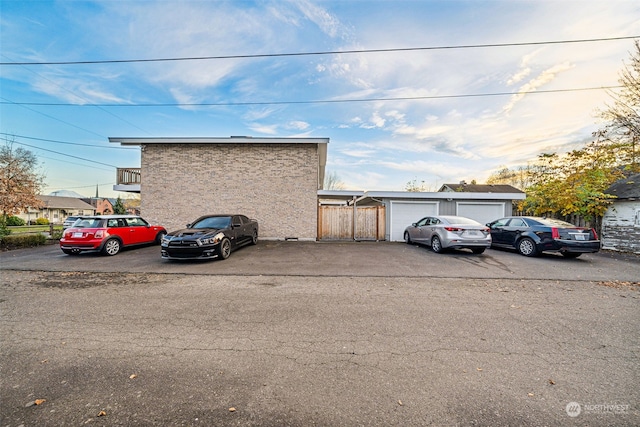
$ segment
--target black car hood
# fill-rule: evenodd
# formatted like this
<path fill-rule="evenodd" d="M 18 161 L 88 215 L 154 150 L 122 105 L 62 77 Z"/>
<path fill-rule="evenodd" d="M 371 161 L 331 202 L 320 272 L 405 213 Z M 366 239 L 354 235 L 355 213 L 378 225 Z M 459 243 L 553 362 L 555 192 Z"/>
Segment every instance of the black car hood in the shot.
<path fill-rule="evenodd" d="M 193 240 L 204 237 L 210 235 L 214 235 L 218 233 L 221 229 L 212 228 L 200 229 L 187 228 L 175 231 L 174 231 L 166 235 L 173 238 L 171 239 Z"/>

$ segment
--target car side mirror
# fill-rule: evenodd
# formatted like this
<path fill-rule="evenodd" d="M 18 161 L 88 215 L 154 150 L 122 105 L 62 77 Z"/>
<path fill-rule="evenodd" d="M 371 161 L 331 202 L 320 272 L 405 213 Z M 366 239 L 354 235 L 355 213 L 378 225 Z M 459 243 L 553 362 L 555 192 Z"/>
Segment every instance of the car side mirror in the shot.
<path fill-rule="evenodd" d="M 412 226 L 415 227 L 417 226 L 417 223 L 412 223 Z"/>
<path fill-rule="evenodd" d="M 186 224 L 186 228 L 190 228 L 192 224 L 188 223 L 190 224 Z"/>

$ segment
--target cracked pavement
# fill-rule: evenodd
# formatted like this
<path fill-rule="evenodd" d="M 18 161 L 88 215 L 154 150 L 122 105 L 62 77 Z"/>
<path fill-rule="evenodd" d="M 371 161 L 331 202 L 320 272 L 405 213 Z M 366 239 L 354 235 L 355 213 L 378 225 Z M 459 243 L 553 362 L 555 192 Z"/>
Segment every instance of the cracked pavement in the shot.
<path fill-rule="evenodd" d="M 111 257 L 59 255 L 52 247 L 0 254 L 0 421 L 2 426 L 124 425 L 175 426 L 222 426 L 491 425 L 640 425 L 640 309 L 640 264 L 637 257 L 603 253 L 571 261 L 552 256 L 530 259 L 509 252 L 491 251 L 481 257 L 459 253 L 438 255 L 419 247 L 395 244 L 260 243 L 257 247 L 241 249 L 226 261 L 174 264 L 156 260 L 158 247 L 145 248 Z M 567 414 L 568 403 L 579 402 L 583 411 L 575 418 Z"/>

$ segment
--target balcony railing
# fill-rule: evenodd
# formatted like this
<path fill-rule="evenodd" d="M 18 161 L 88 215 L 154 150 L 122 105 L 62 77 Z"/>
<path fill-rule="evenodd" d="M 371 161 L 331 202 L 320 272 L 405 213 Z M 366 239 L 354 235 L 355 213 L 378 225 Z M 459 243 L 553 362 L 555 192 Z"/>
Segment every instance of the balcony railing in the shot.
<path fill-rule="evenodd" d="M 117 168 L 117 185 L 132 185 L 141 183 L 141 168 Z"/>

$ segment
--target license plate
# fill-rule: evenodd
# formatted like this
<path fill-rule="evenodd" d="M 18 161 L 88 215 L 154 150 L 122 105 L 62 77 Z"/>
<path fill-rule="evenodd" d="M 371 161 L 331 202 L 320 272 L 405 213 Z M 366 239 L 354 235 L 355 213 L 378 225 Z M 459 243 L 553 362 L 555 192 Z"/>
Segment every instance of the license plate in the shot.
<path fill-rule="evenodd" d="M 465 233 L 465 235 L 470 236 L 479 236 L 482 234 L 478 231 L 474 230 L 467 230 Z"/>
<path fill-rule="evenodd" d="M 574 236 L 576 240 L 580 240 L 582 241 L 586 240 L 585 235 L 583 234 L 575 234 Z"/>
<path fill-rule="evenodd" d="M 83 237 L 83 233 L 81 232 L 74 232 L 73 235 L 74 238 L 81 238 Z"/>

